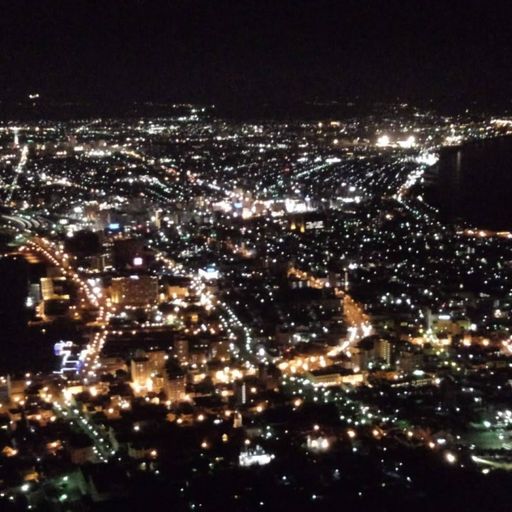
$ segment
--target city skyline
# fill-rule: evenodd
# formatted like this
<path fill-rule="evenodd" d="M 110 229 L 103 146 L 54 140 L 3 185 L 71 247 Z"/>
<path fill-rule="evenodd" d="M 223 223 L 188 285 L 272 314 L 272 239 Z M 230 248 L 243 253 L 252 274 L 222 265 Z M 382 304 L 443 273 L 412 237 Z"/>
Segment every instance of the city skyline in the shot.
<path fill-rule="evenodd" d="M 213 1 L 85 1 L 0 2 L 0 482 L 1 512 L 82 512 L 127 511 L 227 512 L 324 511 L 509 511 L 512 479 L 512 210 L 509 199 L 512 164 L 512 35 L 506 8 L 497 2 Z"/>

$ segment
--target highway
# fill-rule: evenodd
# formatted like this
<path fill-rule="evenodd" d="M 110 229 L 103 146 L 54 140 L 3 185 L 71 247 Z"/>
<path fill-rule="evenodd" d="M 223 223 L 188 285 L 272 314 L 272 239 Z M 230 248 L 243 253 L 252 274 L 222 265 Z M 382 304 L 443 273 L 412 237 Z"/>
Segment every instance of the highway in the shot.
<path fill-rule="evenodd" d="M 18 178 L 23 171 L 28 160 L 28 145 L 24 145 L 21 152 L 20 160 L 15 170 L 14 178 L 11 184 L 10 189 L 7 195 L 6 200 L 7 204 L 11 202 L 14 191 L 17 185 Z"/>
<path fill-rule="evenodd" d="M 107 336 L 107 328 L 111 313 L 108 301 L 102 290 L 86 281 L 73 268 L 70 262 L 70 257 L 54 243 L 40 237 L 33 237 L 27 241 L 25 246 L 20 248 L 21 253 L 29 257 L 31 253 L 35 253 L 58 268 L 61 274 L 66 277 L 77 286 L 79 303 L 82 308 L 97 308 L 98 312 L 96 323 L 100 328 L 90 337 L 89 342 L 82 353 L 83 355 L 82 363 L 76 374 L 76 378 L 85 386 L 90 385 L 98 377 L 97 370 L 99 366 L 99 357 Z M 52 403 L 57 413 L 79 429 L 93 440 L 95 453 L 99 461 L 106 462 L 116 452 L 105 434 L 82 413 L 72 405 L 72 397 L 64 393 L 63 398 Z"/>
<path fill-rule="evenodd" d="M 82 365 L 80 368 L 78 377 L 85 383 L 89 383 L 97 376 L 96 371 L 98 367 L 98 359 L 105 342 L 107 335 L 107 327 L 111 315 L 111 311 L 108 300 L 105 296 L 104 292 L 99 287 L 91 285 L 88 281 L 84 280 L 72 267 L 69 255 L 55 245 L 44 238 L 38 237 L 34 237 L 26 242 L 26 251 L 33 251 L 39 254 L 58 268 L 62 274 L 77 286 L 79 303 L 80 307 L 85 308 L 94 308 L 98 310 L 98 316 L 95 322 L 99 329 L 91 338 L 85 349 L 85 354 Z"/>

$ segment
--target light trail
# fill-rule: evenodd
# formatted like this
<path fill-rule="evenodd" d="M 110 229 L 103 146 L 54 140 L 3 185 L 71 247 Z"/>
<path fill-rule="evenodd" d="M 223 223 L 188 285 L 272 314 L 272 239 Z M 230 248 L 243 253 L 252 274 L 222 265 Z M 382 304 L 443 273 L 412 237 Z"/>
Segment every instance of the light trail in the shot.
<path fill-rule="evenodd" d="M 9 192 L 6 198 L 6 203 L 10 203 L 20 175 L 23 171 L 28 159 L 28 145 L 24 145 L 22 149 L 21 154 L 20 160 L 14 172 L 14 178 L 11 184 Z"/>

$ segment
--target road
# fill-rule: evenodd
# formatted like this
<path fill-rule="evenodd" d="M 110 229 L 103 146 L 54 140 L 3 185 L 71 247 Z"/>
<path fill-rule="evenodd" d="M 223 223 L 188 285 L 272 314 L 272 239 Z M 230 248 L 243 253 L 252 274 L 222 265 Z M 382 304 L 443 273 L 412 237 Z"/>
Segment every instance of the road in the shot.
<path fill-rule="evenodd" d="M 107 435 L 86 416 L 71 404 L 70 396 L 63 401 L 54 403 L 54 408 L 58 415 L 90 438 L 93 443 L 93 449 L 99 461 L 103 462 L 107 462 L 110 457 L 115 455 L 116 451 L 113 446 Z"/>
<path fill-rule="evenodd" d="M 90 341 L 84 350 L 84 359 L 79 371 L 78 377 L 86 384 L 95 379 L 98 366 L 99 356 L 106 340 L 108 323 L 111 315 L 110 304 L 102 289 L 91 284 L 80 276 L 73 268 L 70 262 L 70 256 L 53 243 L 42 237 L 34 237 L 26 242 L 26 252 L 34 251 L 57 267 L 61 273 L 77 286 L 79 305 L 83 308 L 93 308 L 99 310 L 95 323 L 99 330 L 92 335 Z"/>
<path fill-rule="evenodd" d="M 348 339 L 341 346 L 341 351 L 347 351 L 349 347 L 354 345 L 363 338 L 372 334 L 373 330 L 369 316 L 364 310 L 363 305 L 356 301 L 345 291 L 335 287 L 335 296 L 340 299 L 343 310 L 344 319 L 348 329 L 349 335 Z M 306 281 L 310 287 L 320 289 L 329 287 L 328 282 L 319 278 L 308 272 L 293 267 L 288 271 L 288 275 L 292 275 L 297 278 Z"/>
<path fill-rule="evenodd" d="M 95 323 L 98 327 L 97 331 L 92 334 L 89 342 L 82 353 L 82 363 L 76 374 L 76 378 L 85 386 L 91 385 L 98 376 L 97 371 L 99 364 L 99 357 L 107 336 L 107 329 L 111 313 L 109 302 L 105 295 L 103 290 L 87 281 L 72 267 L 69 255 L 62 250 L 54 243 L 42 237 L 34 237 L 26 241 L 26 246 L 19 248 L 21 252 L 28 256 L 33 253 L 50 262 L 66 277 L 77 286 L 79 306 L 83 308 L 94 308 L 98 310 L 98 315 Z M 105 462 L 117 452 L 104 433 L 76 408 L 72 404 L 72 397 L 64 393 L 62 399 L 53 402 L 54 408 L 59 415 L 69 421 L 92 439 L 94 444 L 94 450 L 99 461 Z"/>
<path fill-rule="evenodd" d="M 28 145 L 24 145 L 21 152 L 20 160 L 15 170 L 14 178 L 11 184 L 10 189 L 6 198 L 6 202 L 7 204 L 11 202 L 15 187 L 16 189 L 18 179 L 24 168 L 28 160 Z"/>

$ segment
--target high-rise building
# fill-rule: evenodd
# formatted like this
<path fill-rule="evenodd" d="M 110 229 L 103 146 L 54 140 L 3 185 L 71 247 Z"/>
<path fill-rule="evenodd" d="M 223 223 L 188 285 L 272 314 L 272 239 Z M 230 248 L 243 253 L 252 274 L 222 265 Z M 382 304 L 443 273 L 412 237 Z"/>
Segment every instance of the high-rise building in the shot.
<path fill-rule="evenodd" d="M 361 370 L 365 370 L 369 369 L 376 364 L 383 364 L 388 365 L 391 361 L 391 353 L 392 347 L 389 341 L 374 335 L 363 338 L 353 350 L 353 356 L 354 365 Z"/>
<path fill-rule="evenodd" d="M 131 372 L 132 382 L 137 386 L 143 387 L 147 386 L 148 382 L 151 377 L 151 368 L 150 359 L 146 355 L 146 354 L 140 351 L 136 353 L 134 357 L 131 361 Z"/>
<path fill-rule="evenodd" d="M 174 403 L 179 402 L 185 400 L 186 396 L 186 382 L 185 375 L 182 371 L 175 369 L 171 371 L 167 372 L 166 393 L 168 400 Z"/>
<path fill-rule="evenodd" d="M 391 351 L 392 347 L 391 343 L 387 340 L 380 337 L 375 343 L 374 348 L 374 356 L 376 359 L 386 363 L 386 364 L 390 364 L 391 360 Z"/>
<path fill-rule="evenodd" d="M 31 283 L 29 289 L 29 293 L 27 299 L 27 306 L 33 306 L 39 303 L 40 302 L 42 297 L 41 292 L 41 287 L 39 283 Z"/>
<path fill-rule="evenodd" d="M 178 338 L 174 340 L 173 345 L 175 358 L 179 361 L 180 364 L 187 363 L 189 356 L 189 340 L 185 338 Z"/>
<path fill-rule="evenodd" d="M 238 380 L 233 383 L 234 389 L 234 393 L 235 401 L 236 405 L 243 405 L 247 403 L 247 385 L 245 381 L 241 380 Z"/>
<path fill-rule="evenodd" d="M 111 292 L 111 299 L 114 304 L 125 306 L 137 306 L 141 307 L 155 304 L 158 299 L 158 280 L 155 276 L 133 275 L 128 277 L 120 277 L 112 279 Z"/>
<path fill-rule="evenodd" d="M 152 373 L 156 374 L 160 374 L 164 369 L 167 359 L 167 353 L 163 350 L 153 350 L 146 353 L 149 360 L 149 365 Z"/>
<path fill-rule="evenodd" d="M 236 410 L 233 414 L 233 428 L 241 428 L 243 425 L 243 419 L 241 413 L 237 411 Z"/>

